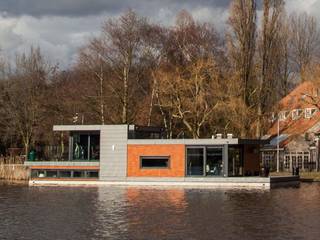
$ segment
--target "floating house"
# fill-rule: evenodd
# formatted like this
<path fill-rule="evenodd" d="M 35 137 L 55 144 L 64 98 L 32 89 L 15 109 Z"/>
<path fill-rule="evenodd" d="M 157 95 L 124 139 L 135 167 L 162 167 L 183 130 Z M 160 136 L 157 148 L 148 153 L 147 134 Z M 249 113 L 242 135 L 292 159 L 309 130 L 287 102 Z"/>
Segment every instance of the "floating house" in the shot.
<path fill-rule="evenodd" d="M 33 178 L 96 178 L 100 180 L 119 180 L 132 177 L 150 177 L 154 178 L 169 177 L 181 178 L 190 177 L 209 177 L 218 176 L 222 177 L 241 176 L 258 176 L 260 169 L 260 149 L 263 142 L 259 140 L 250 140 L 234 138 L 229 134 L 225 139 L 220 134 L 210 139 L 163 139 L 160 128 L 146 127 L 142 128 L 134 125 L 70 125 L 68 126 L 54 126 L 54 131 L 69 132 L 69 157 L 63 161 L 27 161 L 26 165 L 30 166 Z"/>
<path fill-rule="evenodd" d="M 53 127 L 54 131 L 69 132 L 69 149 L 67 159 L 60 161 L 26 161 L 25 164 L 31 168 L 31 184 L 48 184 L 52 183 L 77 184 L 94 182 L 94 184 L 104 183 L 113 184 L 152 184 L 161 185 L 180 184 L 205 186 L 205 184 L 219 186 L 270 187 L 270 178 L 259 178 L 260 171 L 261 153 L 260 149 L 267 141 L 232 138 L 231 134 L 225 137 L 219 134 L 209 139 L 164 139 L 160 128 L 148 127 L 142 127 L 131 125 L 67 125 Z"/>

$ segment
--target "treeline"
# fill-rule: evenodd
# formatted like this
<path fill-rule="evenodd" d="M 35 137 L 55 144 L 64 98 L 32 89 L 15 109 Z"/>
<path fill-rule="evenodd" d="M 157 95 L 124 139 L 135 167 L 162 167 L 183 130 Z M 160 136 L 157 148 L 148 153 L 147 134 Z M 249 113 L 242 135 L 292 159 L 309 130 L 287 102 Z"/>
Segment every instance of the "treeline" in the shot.
<path fill-rule="evenodd" d="M 132 11 L 127 11 L 119 17 L 106 20 L 102 26 L 100 35 L 92 39 L 79 51 L 77 62 L 72 68 L 62 71 L 58 67 L 48 64 L 38 48 L 31 47 L 30 52 L 17 55 L 14 67 L 10 66 L 3 60 L 0 85 L 0 131 L 1 145 L 7 147 L 21 146 L 27 150 L 38 144 L 53 144 L 55 140 L 52 130 L 53 124 L 132 124 L 164 126 L 168 137 L 208 137 L 215 133 L 231 133 L 240 137 L 262 137 L 270 123 L 268 120 L 278 100 L 288 93 L 293 86 L 303 80 L 304 73 L 319 62 L 320 44 L 319 32 L 315 19 L 305 13 L 287 15 L 284 0 L 263 0 L 262 16 L 258 18 L 256 0 L 234 0 L 230 7 L 230 15 L 224 33 L 218 33 L 213 24 L 196 22 L 188 12 L 182 11 L 177 15 L 175 25 L 169 27 L 154 23 Z"/>

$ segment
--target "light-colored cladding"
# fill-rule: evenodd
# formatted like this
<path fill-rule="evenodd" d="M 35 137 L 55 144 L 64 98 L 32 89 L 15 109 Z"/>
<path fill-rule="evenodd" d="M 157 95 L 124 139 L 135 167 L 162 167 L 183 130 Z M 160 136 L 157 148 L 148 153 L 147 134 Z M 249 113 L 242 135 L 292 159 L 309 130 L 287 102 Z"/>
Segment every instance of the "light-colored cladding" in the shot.
<path fill-rule="evenodd" d="M 128 125 L 105 125 L 101 126 L 100 135 L 100 178 L 102 180 L 125 178 L 127 175 L 127 147 Z"/>

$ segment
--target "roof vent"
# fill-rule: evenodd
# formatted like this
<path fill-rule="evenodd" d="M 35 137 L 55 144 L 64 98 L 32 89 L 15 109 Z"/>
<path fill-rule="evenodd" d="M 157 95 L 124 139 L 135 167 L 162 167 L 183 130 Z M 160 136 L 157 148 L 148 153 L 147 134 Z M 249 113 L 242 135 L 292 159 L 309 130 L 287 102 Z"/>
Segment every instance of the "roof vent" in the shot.
<path fill-rule="evenodd" d="M 217 134 L 216 135 L 217 140 L 218 139 L 222 139 L 222 135 L 223 134 L 219 133 Z"/>

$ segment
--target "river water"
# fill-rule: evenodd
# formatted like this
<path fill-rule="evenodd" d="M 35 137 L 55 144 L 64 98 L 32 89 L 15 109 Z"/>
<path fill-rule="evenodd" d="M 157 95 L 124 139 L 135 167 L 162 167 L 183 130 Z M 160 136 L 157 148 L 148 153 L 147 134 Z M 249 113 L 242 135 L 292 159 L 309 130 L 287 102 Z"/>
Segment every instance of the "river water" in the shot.
<path fill-rule="evenodd" d="M 320 239 L 320 184 L 312 184 L 303 184 L 298 188 L 276 189 L 270 191 L 254 190 L 239 190 L 168 188 L 107 187 L 31 187 L 15 185 L 0 185 L 0 240 L 31 239 L 41 240 L 52 239 L 74 239 L 78 240 L 89 239 L 252 239 Z"/>

